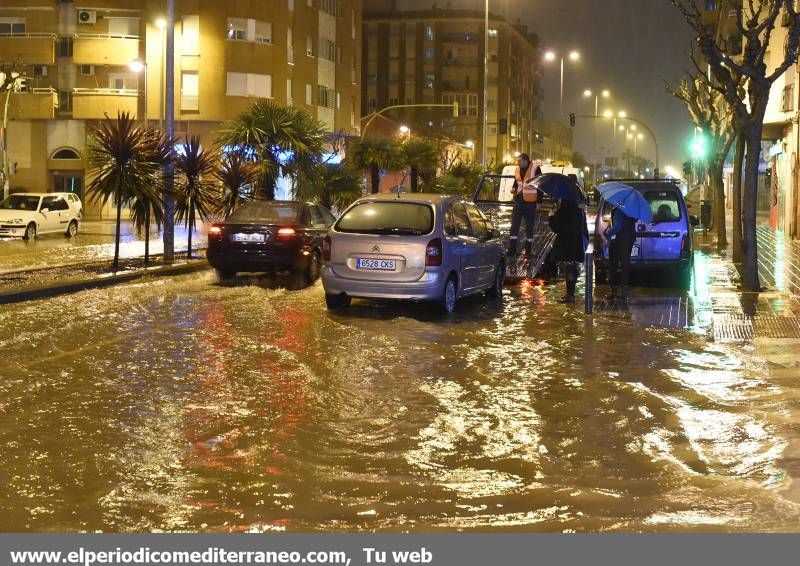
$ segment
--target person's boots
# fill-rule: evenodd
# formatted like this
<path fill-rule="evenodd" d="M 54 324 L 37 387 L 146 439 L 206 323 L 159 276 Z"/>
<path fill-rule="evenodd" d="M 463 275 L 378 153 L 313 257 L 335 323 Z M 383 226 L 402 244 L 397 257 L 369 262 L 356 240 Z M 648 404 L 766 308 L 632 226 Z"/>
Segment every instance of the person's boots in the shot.
<path fill-rule="evenodd" d="M 616 302 L 620 296 L 619 288 L 617 287 L 612 286 L 610 290 L 610 293 L 606 296 L 606 300 L 609 302 Z"/>
<path fill-rule="evenodd" d="M 507 252 L 507 256 L 510 257 L 516 256 L 517 250 L 517 240 L 515 239 L 511 239 L 509 245 L 508 251 Z"/>
<path fill-rule="evenodd" d="M 525 255 L 529 258 L 531 257 L 532 253 L 532 241 L 528 240 L 525 245 Z"/>
<path fill-rule="evenodd" d="M 576 301 L 575 294 L 577 281 L 573 280 L 567 279 L 566 285 L 567 291 L 566 295 L 562 298 L 562 302 L 566 304 L 574 304 Z"/>

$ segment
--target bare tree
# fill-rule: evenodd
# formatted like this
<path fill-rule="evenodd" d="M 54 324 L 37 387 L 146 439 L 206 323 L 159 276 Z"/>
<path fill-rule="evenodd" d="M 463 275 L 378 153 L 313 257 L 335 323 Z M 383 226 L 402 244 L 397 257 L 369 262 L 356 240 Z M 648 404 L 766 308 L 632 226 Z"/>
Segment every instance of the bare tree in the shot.
<path fill-rule="evenodd" d="M 678 88 L 666 87 L 669 92 L 684 103 L 694 124 L 700 128 L 710 143 L 709 152 L 707 159 L 710 184 L 713 201 L 714 218 L 713 220 L 718 246 L 728 246 L 726 223 L 725 196 L 723 172 L 724 164 L 736 137 L 733 122 L 733 110 L 710 77 L 700 69 L 700 65 L 692 54 L 691 58 L 695 66 L 695 72 L 687 72 L 687 78 L 683 80 Z"/>
<path fill-rule="evenodd" d="M 2 184 L 0 184 L 0 190 L 3 198 L 7 198 L 10 181 L 10 161 L 8 147 L 8 129 L 10 106 L 12 95 L 23 87 L 27 78 L 22 71 L 22 65 L 18 62 L 10 64 L 0 64 L 0 94 L 5 94 L 3 102 L 2 131 L 0 137 L 0 150 L 2 153 Z"/>
<path fill-rule="evenodd" d="M 736 56 L 728 51 L 729 46 L 713 26 L 705 25 L 703 14 L 705 3 L 698 0 L 670 0 L 680 11 L 697 34 L 697 41 L 703 56 L 708 63 L 715 83 L 731 107 L 738 132 L 746 144 L 742 202 L 743 246 L 743 284 L 746 289 L 760 291 L 756 223 L 758 175 L 764 119 L 772 85 L 796 62 L 800 40 L 800 16 L 793 0 L 744 0 L 742 8 L 728 3 L 720 8 L 723 13 L 735 8 L 737 30 L 742 37 L 743 49 L 741 55 Z M 787 36 L 782 62 L 770 73 L 765 60 L 777 20 L 782 13 L 785 17 Z M 740 96 L 740 87 L 744 83 L 745 98 Z"/>

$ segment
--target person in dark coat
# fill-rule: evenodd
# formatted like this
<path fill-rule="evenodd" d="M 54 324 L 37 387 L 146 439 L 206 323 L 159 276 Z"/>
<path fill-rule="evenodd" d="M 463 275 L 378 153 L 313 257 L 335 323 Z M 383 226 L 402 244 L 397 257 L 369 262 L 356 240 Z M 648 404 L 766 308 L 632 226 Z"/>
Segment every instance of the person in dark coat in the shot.
<path fill-rule="evenodd" d="M 566 303 L 574 303 L 577 281 L 580 270 L 589 241 L 589 237 L 585 213 L 583 209 L 575 202 L 567 200 L 562 200 L 555 211 L 549 216 L 549 224 L 551 229 L 557 236 L 551 253 L 554 260 L 560 266 L 566 277 L 566 294 L 562 301 Z"/>
<path fill-rule="evenodd" d="M 613 301 L 620 300 L 625 301 L 629 300 L 629 288 L 631 264 L 631 255 L 636 236 L 635 232 L 636 220 L 626 215 L 618 208 L 613 209 L 610 227 L 606 231 L 605 236 L 609 243 L 609 258 L 611 293 L 609 299 Z"/>

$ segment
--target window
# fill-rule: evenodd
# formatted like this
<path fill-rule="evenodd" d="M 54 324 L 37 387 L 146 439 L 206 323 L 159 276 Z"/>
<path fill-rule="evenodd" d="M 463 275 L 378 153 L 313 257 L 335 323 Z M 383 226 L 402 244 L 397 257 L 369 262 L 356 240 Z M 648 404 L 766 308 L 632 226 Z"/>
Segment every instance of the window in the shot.
<path fill-rule="evenodd" d="M 272 26 L 271 22 L 258 21 L 253 19 L 235 18 L 228 18 L 227 25 L 226 38 L 231 41 L 247 41 L 265 44 L 272 44 Z"/>
<path fill-rule="evenodd" d="M 80 65 L 80 74 L 83 76 L 94 76 L 95 74 L 95 66 L 93 65 Z"/>
<path fill-rule="evenodd" d="M 681 221 L 681 211 L 677 196 L 674 192 L 666 191 L 651 191 L 644 194 L 650 204 L 654 223 L 673 222 Z"/>
<path fill-rule="evenodd" d="M 474 204 L 467 204 L 467 211 L 472 225 L 474 236 L 479 239 L 484 240 L 488 239 L 489 235 L 488 226 L 487 228 L 486 222 L 479 210 Z"/>
<path fill-rule="evenodd" d="M 108 88 L 119 90 L 138 90 L 138 75 L 131 73 L 108 73 Z"/>
<path fill-rule="evenodd" d="M 199 55 L 199 16 L 195 15 L 189 15 L 182 18 L 182 53 L 185 55 Z"/>
<path fill-rule="evenodd" d="M 287 30 L 287 62 L 290 64 L 294 64 L 294 60 L 293 37 L 293 30 L 291 26 Z"/>
<path fill-rule="evenodd" d="M 5 36 L 24 35 L 26 32 L 26 21 L 21 18 L 0 18 L 0 36 Z"/>
<path fill-rule="evenodd" d="M 433 73 L 426 73 L 425 76 L 425 88 L 431 89 L 434 88 L 435 76 Z"/>
<path fill-rule="evenodd" d="M 334 108 L 335 102 L 334 90 L 322 85 L 318 85 L 318 93 L 317 104 L 318 106 L 331 109 Z"/>
<path fill-rule="evenodd" d="M 239 73 L 229 72 L 227 75 L 227 87 L 226 94 L 229 96 L 238 96 L 262 98 L 272 98 L 272 79 L 271 75 L 256 74 L 250 73 Z"/>
<path fill-rule="evenodd" d="M 356 106 L 354 97 L 351 97 L 350 119 L 350 127 L 353 128 L 355 127 L 356 119 L 356 112 L 355 108 Z"/>
<path fill-rule="evenodd" d="M 80 159 L 80 155 L 78 155 L 76 151 L 68 148 L 62 148 L 54 153 L 52 156 L 52 159 Z"/>
<path fill-rule="evenodd" d="M 429 234 L 433 229 L 433 210 L 430 205 L 389 201 L 379 201 L 360 204 L 351 209 L 342 216 L 336 225 L 336 231 L 351 233 L 409 235 L 422 235 Z"/>
<path fill-rule="evenodd" d="M 317 206 L 313 205 L 308 208 L 310 215 L 310 223 L 312 229 L 324 229 L 328 227 L 323 216 Z"/>
<path fill-rule="evenodd" d="M 336 108 L 337 110 L 341 108 L 341 94 L 338 92 L 336 92 Z"/>
<path fill-rule="evenodd" d="M 460 236 L 464 236 L 473 237 L 473 233 L 467 212 L 463 203 L 458 202 L 453 205 L 453 210 L 457 233 Z"/>
<path fill-rule="evenodd" d="M 781 105 L 781 112 L 792 112 L 794 109 L 794 84 L 789 84 L 784 87 L 782 92 Z"/>
<path fill-rule="evenodd" d="M 294 0 L 288 0 L 288 7 L 287 5 L 288 11 L 293 11 L 294 9 Z"/>
<path fill-rule="evenodd" d="M 309 35 L 308 34 L 306 41 L 306 52 L 307 56 L 312 57 L 314 56 L 313 45 L 313 37 Z"/>
<path fill-rule="evenodd" d="M 354 41 L 357 37 L 357 30 L 356 17 L 356 13 L 355 9 L 351 9 L 351 37 Z"/>
<path fill-rule="evenodd" d="M 435 48 L 429 47 L 430 48 L 425 48 L 424 54 L 425 58 L 431 60 L 435 58 Z"/>
<path fill-rule="evenodd" d="M 59 37 L 58 42 L 57 51 L 58 57 L 73 57 L 73 37 Z"/>
<path fill-rule="evenodd" d="M 313 94 L 312 85 L 309 83 L 306 84 L 306 88 L 305 101 L 306 105 L 312 105 L 312 98 Z"/>
<path fill-rule="evenodd" d="M 433 41 L 434 39 L 434 31 L 433 26 L 429 25 L 425 25 L 425 39 L 429 41 Z"/>
<path fill-rule="evenodd" d="M 247 37 L 247 20 L 240 18 L 228 18 L 227 29 L 226 36 L 228 40 L 237 41 L 246 41 Z"/>
<path fill-rule="evenodd" d="M 293 105 L 293 82 L 291 78 L 288 78 L 286 85 L 286 98 L 288 107 Z"/>
<path fill-rule="evenodd" d="M 335 17 L 338 13 L 338 9 L 337 5 L 339 0 L 319 0 L 319 7 L 320 11 L 324 12 Z"/>
<path fill-rule="evenodd" d="M 469 116 L 474 117 L 478 115 L 478 95 L 470 93 L 442 93 L 442 104 L 451 104 L 458 103 L 459 116 L 462 117 Z"/>
<path fill-rule="evenodd" d="M 109 36 L 118 37 L 139 37 L 140 20 L 138 18 L 116 17 L 108 17 L 108 32 Z"/>
<path fill-rule="evenodd" d="M 267 22 L 250 20 L 254 22 L 255 31 L 255 35 L 254 39 L 256 43 L 267 44 L 272 44 L 272 22 Z"/>
<path fill-rule="evenodd" d="M 446 236 L 455 237 L 459 234 L 458 233 L 455 218 L 455 214 L 453 209 L 453 205 L 448 207 L 446 212 L 445 217 L 444 231 Z"/>
<path fill-rule="evenodd" d="M 58 91 L 58 107 L 59 113 L 72 113 L 72 103 L 73 95 L 72 91 Z"/>
<path fill-rule="evenodd" d="M 319 57 L 326 60 L 334 62 L 336 61 L 336 46 L 334 42 L 330 40 L 324 38 L 320 38 L 320 42 Z"/>
<path fill-rule="evenodd" d="M 498 37 L 498 30 L 496 29 L 489 29 L 489 36 L 490 38 L 494 38 Z"/>
<path fill-rule="evenodd" d="M 181 75 L 181 110 L 186 111 L 197 111 L 199 108 L 199 76 L 197 72 L 190 72 L 184 71 Z"/>

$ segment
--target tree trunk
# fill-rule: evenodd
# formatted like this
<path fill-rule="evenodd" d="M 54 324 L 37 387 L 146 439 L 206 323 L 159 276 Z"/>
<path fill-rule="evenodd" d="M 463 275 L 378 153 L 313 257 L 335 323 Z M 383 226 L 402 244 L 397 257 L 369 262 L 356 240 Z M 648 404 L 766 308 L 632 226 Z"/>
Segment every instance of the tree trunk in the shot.
<path fill-rule="evenodd" d="M 192 258 L 192 233 L 194 225 L 195 207 L 193 202 L 190 203 L 189 215 L 187 219 L 188 237 L 188 245 L 187 258 L 190 259 Z"/>
<path fill-rule="evenodd" d="M 733 262 L 739 264 L 743 261 L 743 253 L 742 212 L 742 189 L 743 167 L 744 158 L 746 147 L 746 140 L 744 130 L 740 130 L 737 136 L 733 167 L 733 178 L 731 194 L 733 224 L 732 228 L 733 242 Z"/>
<path fill-rule="evenodd" d="M 715 155 L 713 160 L 709 162 L 709 179 L 713 197 L 713 202 L 714 218 L 713 222 L 717 238 L 717 247 L 724 247 L 728 245 L 726 224 L 725 196 L 724 191 L 723 170 L 725 155 L 719 156 Z"/>
<path fill-rule="evenodd" d="M 148 202 L 145 214 L 145 260 L 145 266 L 149 264 L 150 225 L 150 220 L 151 208 Z"/>
<path fill-rule="evenodd" d="M 12 83 L 7 92 L 5 100 L 5 104 L 3 116 L 2 142 L 2 150 L 3 160 L 2 164 L 3 182 L 3 187 L 0 187 L 2 191 L 2 200 L 9 196 L 6 192 L 6 187 L 10 185 L 10 161 L 8 151 L 8 135 L 9 109 L 11 96 L 15 83 Z"/>
<path fill-rule="evenodd" d="M 371 184 L 371 188 L 372 194 L 378 194 L 380 187 L 380 169 L 377 165 L 373 164 L 370 168 Z"/>
<path fill-rule="evenodd" d="M 121 213 L 122 203 L 120 198 L 118 196 L 116 206 L 117 206 L 116 215 L 115 247 L 115 250 L 112 268 L 114 272 L 118 271 L 119 265 L 120 236 L 121 226 Z"/>
<path fill-rule="evenodd" d="M 418 192 L 419 180 L 419 170 L 415 167 L 411 167 L 410 172 L 411 192 L 415 193 Z"/>
<path fill-rule="evenodd" d="M 743 233 L 743 252 L 742 283 L 745 289 L 756 292 L 761 291 L 758 270 L 758 258 L 756 224 L 757 199 L 758 189 L 758 173 L 761 150 L 761 139 L 762 127 L 758 123 L 749 125 L 746 129 L 747 135 L 747 144 L 742 205 Z"/>

